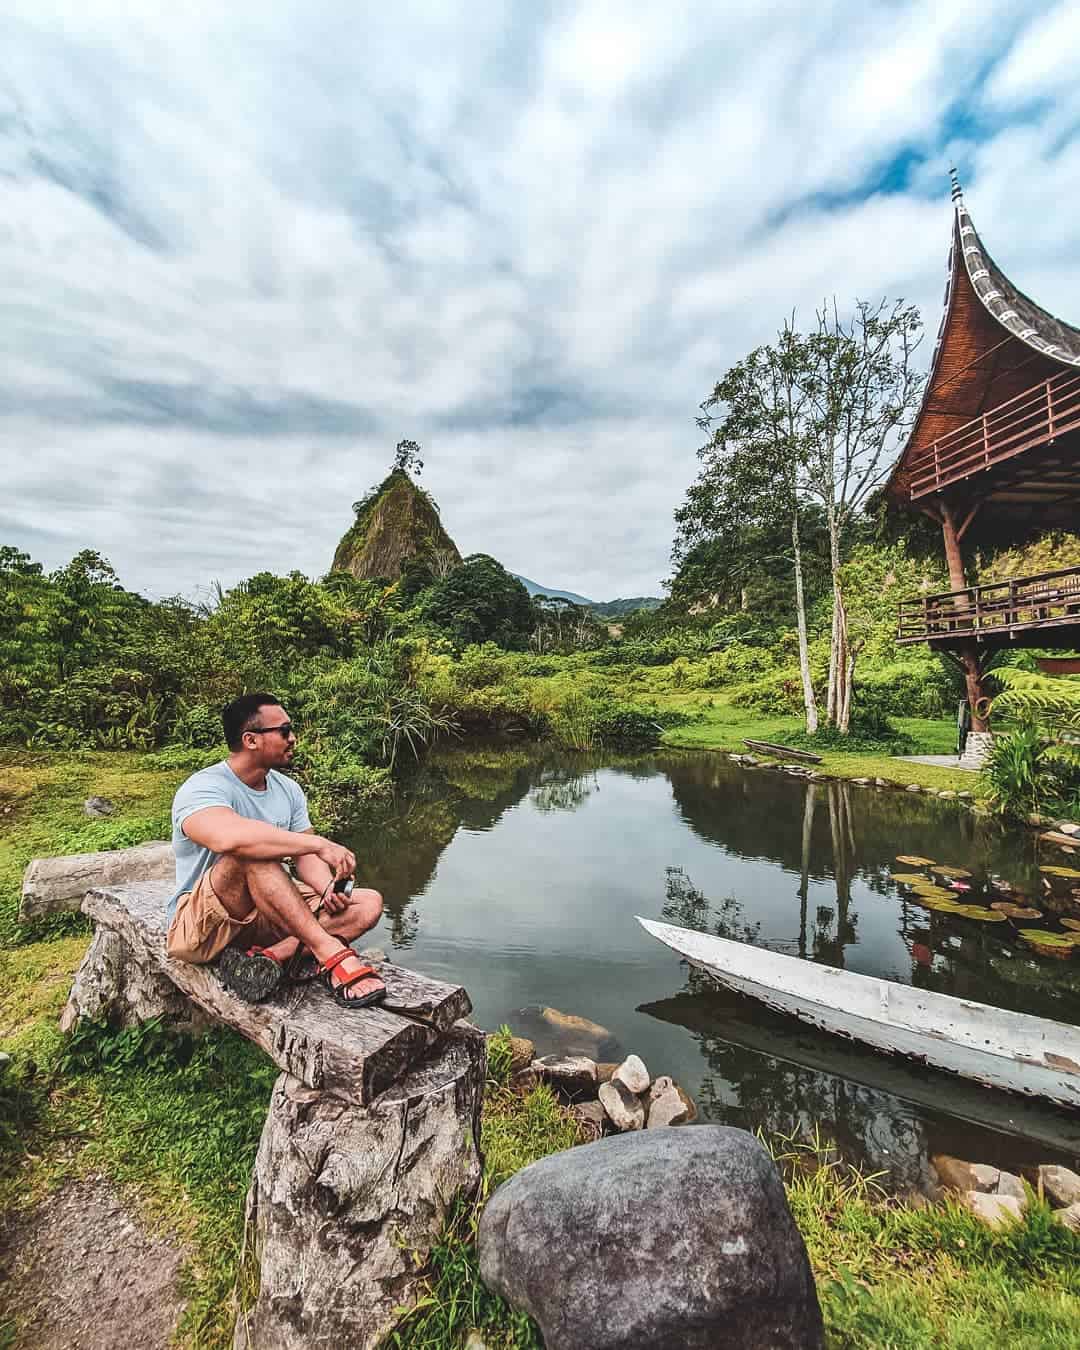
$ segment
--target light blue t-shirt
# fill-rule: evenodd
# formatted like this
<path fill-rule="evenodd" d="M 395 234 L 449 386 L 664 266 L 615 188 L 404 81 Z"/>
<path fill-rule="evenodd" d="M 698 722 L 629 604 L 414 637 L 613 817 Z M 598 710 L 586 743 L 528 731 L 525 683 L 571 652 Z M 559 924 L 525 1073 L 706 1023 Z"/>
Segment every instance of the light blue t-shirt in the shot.
<path fill-rule="evenodd" d="M 167 917 L 171 923 L 180 896 L 192 890 L 199 879 L 220 856 L 189 839 L 182 829 L 183 823 L 196 812 L 209 807 L 224 806 L 247 818 L 258 820 L 286 830 L 302 832 L 311 828 L 306 799 L 300 787 L 290 778 L 274 770 L 268 771 L 266 787 L 262 792 L 252 789 L 237 776 L 225 760 L 191 775 L 176 792 L 172 807 L 172 841 L 176 862 L 176 890 L 169 903 Z"/>

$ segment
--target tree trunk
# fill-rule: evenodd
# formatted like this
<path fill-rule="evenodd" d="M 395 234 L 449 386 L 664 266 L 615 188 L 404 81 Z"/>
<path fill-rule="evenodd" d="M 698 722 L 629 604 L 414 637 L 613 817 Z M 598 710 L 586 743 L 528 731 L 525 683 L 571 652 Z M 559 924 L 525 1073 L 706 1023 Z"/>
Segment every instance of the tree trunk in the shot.
<path fill-rule="evenodd" d="M 793 507 L 791 531 L 793 548 L 798 648 L 807 733 L 812 734 L 818 730 L 818 713 L 809 664 L 806 612 L 801 550 L 797 507 Z"/>
<path fill-rule="evenodd" d="M 32 859 L 24 872 L 19 917 L 20 921 L 63 910 L 78 910 L 88 892 L 92 889 L 142 881 L 171 880 L 175 875 L 175 858 L 171 842 L 161 841 L 118 850 Z"/>
<path fill-rule="evenodd" d="M 276 1082 L 255 1165 L 247 1209 L 260 1267 L 260 1289 L 255 1306 L 237 1318 L 234 1350 L 306 1350 L 318 1346 L 370 1350 L 381 1342 L 424 1291 L 424 1265 L 458 1197 L 474 1194 L 481 1175 L 479 1128 L 487 1060 L 484 1034 L 459 1024 L 424 1063 L 368 1106 L 355 1106 L 306 1087 L 285 1073 Z"/>

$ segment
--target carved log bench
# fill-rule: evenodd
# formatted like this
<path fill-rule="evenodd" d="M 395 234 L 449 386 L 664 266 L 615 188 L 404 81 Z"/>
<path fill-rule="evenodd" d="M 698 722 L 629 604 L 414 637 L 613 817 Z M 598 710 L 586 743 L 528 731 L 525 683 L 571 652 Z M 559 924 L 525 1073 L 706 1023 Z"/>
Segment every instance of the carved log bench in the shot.
<path fill-rule="evenodd" d="M 376 1346 L 417 1296 L 420 1269 L 457 1197 L 473 1192 L 480 1180 L 479 1126 L 487 1059 L 483 1033 L 461 1021 L 472 1008 L 466 991 L 384 961 L 376 963 L 388 989 L 385 1004 L 361 1010 L 344 1010 L 321 984 L 294 985 L 258 1006 L 244 1002 L 222 986 L 212 968 L 172 960 L 165 951 L 165 910 L 173 886 L 167 882 L 141 882 L 89 890 L 81 908 L 97 922 L 94 937 L 74 981 L 60 1026 L 68 1032 L 82 1019 L 105 1016 L 124 1025 L 159 1016 L 178 1030 L 197 1031 L 222 1023 L 256 1043 L 283 1071 L 276 1081 L 248 1195 L 248 1216 L 261 1269 L 257 1304 L 238 1318 L 235 1345 L 260 1350 L 294 1350 L 313 1345 Z"/>

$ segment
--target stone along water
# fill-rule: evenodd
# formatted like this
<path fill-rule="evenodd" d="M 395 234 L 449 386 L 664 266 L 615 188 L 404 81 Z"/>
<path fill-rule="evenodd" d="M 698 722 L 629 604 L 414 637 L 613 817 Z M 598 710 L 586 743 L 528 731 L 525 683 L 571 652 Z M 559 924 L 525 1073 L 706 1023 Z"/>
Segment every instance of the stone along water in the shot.
<path fill-rule="evenodd" d="M 716 754 L 673 752 L 640 757 L 570 756 L 512 746 L 438 752 L 388 816 L 354 839 L 362 879 L 384 891 L 385 919 L 370 939 L 407 964 L 470 989 L 479 1025 L 507 1024 L 536 1041 L 539 1053 L 578 1048 L 606 1060 L 634 1050 L 655 1073 L 670 1073 L 696 1098 L 704 1119 L 803 1137 L 818 1124 L 850 1160 L 887 1172 L 898 1188 L 925 1186 L 929 1156 L 942 1151 L 1009 1166 L 1080 1158 L 1080 1124 L 1075 1117 L 874 1054 L 766 1011 L 760 1004 L 722 992 L 642 931 L 633 916 L 658 918 L 838 967 L 1070 1022 L 1080 1022 L 1080 962 L 1038 959 L 1017 940 L 1017 923 L 988 923 L 924 908 L 892 874 L 912 871 L 896 855 L 928 859 L 970 873 L 963 896 L 987 902 L 986 886 L 1008 884 L 1017 903 L 1039 903 L 1041 883 L 1033 836 L 978 819 L 958 804 L 841 783 L 813 784 L 768 770 L 739 768 Z M 610 1034 L 561 1022 L 543 1007 L 588 1019 Z"/>

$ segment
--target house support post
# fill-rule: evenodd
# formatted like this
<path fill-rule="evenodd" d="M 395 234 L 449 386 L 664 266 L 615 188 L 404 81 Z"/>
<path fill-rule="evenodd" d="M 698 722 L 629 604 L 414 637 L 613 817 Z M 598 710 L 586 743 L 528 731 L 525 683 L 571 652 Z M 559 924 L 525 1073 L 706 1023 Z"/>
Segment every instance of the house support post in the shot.
<path fill-rule="evenodd" d="M 977 732 L 988 731 L 988 722 L 985 716 L 979 716 L 977 711 L 984 696 L 982 668 L 983 654 L 978 644 L 969 642 L 955 648 L 955 653 L 964 671 L 966 691 L 971 714 L 971 730 Z M 964 592 L 968 587 L 960 546 L 960 532 L 948 503 L 941 502 L 941 520 L 946 558 L 951 588 L 954 592 Z M 965 607 L 969 601 L 970 597 L 958 600 L 959 607 Z"/>

